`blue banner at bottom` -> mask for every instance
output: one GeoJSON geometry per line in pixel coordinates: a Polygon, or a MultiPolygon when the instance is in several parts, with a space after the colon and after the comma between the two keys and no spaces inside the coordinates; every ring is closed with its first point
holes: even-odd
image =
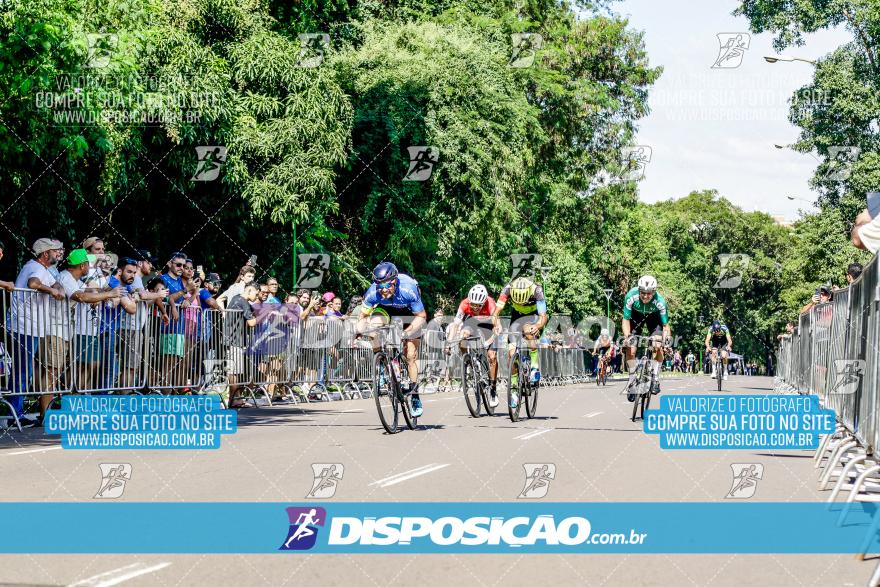
{"type": "Polygon", "coordinates": [[[14,532],[0,532],[0,553],[429,553],[741,553],[849,553],[878,551],[879,513],[874,504],[854,504],[840,522],[842,504],[808,503],[471,503],[354,503],[350,502],[272,503],[0,503],[0,519],[28,521],[14,532]]]}

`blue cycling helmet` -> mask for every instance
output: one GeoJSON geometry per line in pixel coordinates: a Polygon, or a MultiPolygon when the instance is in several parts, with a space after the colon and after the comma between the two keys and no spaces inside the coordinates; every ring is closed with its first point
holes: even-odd
{"type": "Polygon", "coordinates": [[[398,275],[398,270],[394,264],[390,262],[385,262],[383,261],[375,267],[372,273],[372,279],[374,283],[384,283],[396,278],[398,275]]]}
{"type": "Polygon", "coordinates": [[[714,320],[711,325],[712,330],[717,331],[721,329],[721,324],[718,320],[714,320]]]}

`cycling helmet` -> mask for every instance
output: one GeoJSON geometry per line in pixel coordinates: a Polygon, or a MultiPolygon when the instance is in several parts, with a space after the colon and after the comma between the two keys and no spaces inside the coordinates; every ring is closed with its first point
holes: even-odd
{"type": "Polygon", "coordinates": [[[609,336],[609,330],[606,328],[602,328],[601,331],[600,335],[604,337],[605,336],[609,336]]]}
{"type": "Polygon", "coordinates": [[[390,262],[385,262],[383,261],[375,267],[372,273],[372,279],[374,283],[382,283],[390,281],[394,279],[398,276],[398,270],[394,264],[390,262]]]}
{"type": "Polygon", "coordinates": [[[711,325],[711,329],[714,331],[717,331],[721,329],[721,324],[718,320],[714,320],[711,325]]]}
{"type": "Polygon", "coordinates": [[[475,306],[482,306],[486,301],[488,297],[488,290],[481,284],[476,284],[469,290],[468,297],[468,301],[475,306]]]}
{"type": "Polygon", "coordinates": [[[510,296],[513,302],[517,304],[526,304],[533,293],[533,289],[535,285],[529,278],[519,277],[513,281],[510,287],[510,296]]]}
{"type": "Polygon", "coordinates": [[[650,275],[644,275],[639,279],[638,284],[638,288],[640,292],[654,292],[657,288],[657,279],[650,275]]]}

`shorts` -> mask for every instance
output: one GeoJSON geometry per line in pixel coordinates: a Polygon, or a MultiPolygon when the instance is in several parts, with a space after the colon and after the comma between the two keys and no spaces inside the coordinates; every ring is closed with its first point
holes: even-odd
{"type": "Polygon", "coordinates": [[[727,342],[726,337],[723,341],[710,340],[710,347],[714,349],[718,349],[720,351],[727,351],[727,342]]]}
{"type": "Polygon", "coordinates": [[[510,319],[510,331],[519,333],[524,325],[529,324],[535,324],[539,321],[540,316],[536,310],[530,313],[523,314],[512,308],[510,319]]]}
{"type": "Polygon", "coordinates": [[[69,342],[60,337],[48,334],[43,340],[40,351],[37,356],[41,356],[47,367],[55,369],[62,369],[70,365],[68,350],[69,350],[69,342]]]}
{"type": "Polygon", "coordinates": [[[245,348],[230,346],[227,350],[226,370],[228,375],[240,375],[244,373],[245,348]]]}
{"type": "Polygon", "coordinates": [[[75,353],[78,362],[88,364],[97,362],[99,355],[98,340],[97,336],[89,335],[76,335],[75,342],[75,353]]]}
{"type": "Polygon", "coordinates": [[[184,356],[184,334],[160,334],[160,354],[180,357],[184,356]]]}
{"type": "Polygon", "coordinates": [[[643,329],[647,329],[649,336],[657,336],[662,334],[663,328],[661,317],[659,312],[652,312],[651,314],[645,315],[634,310],[632,312],[630,321],[631,325],[631,335],[637,336],[642,334],[643,329]]]}
{"type": "Polygon", "coordinates": [[[116,348],[117,356],[123,368],[138,368],[143,359],[143,336],[139,330],[128,330],[120,329],[117,333],[116,348]]]}

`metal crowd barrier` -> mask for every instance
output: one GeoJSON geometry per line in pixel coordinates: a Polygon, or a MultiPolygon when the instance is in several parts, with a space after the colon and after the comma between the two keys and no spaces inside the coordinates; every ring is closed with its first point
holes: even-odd
{"type": "MultiPolygon", "coordinates": [[[[354,320],[312,315],[302,322],[298,307],[281,304],[254,305],[255,326],[247,323],[240,310],[216,310],[184,305],[165,305],[162,313],[156,303],[133,299],[133,312],[114,302],[80,303],[27,289],[0,293],[2,328],[0,332],[0,405],[21,415],[25,398],[68,393],[218,393],[223,397],[233,387],[257,404],[283,397],[297,401],[326,401],[370,396],[373,354],[368,342],[355,337],[354,320]]],[[[426,325],[418,356],[423,392],[461,391],[462,358],[457,344],[448,354],[445,330],[452,318],[426,325]]],[[[591,374],[591,359],[584,350],[543,343],[539,351],[543,385],[559,385],[585,381],[591,374]]],[[[497,346],[499,385],[504,385],[510,371],[506,340],[501,340],[497,346]]],[[[564,315],[557,318],[559,325],[571,319],[564,315]]],[[[502,319],[506,331],[510,320],[502,319]]]]}
{"type": "Polygon", "coordinates": [[[781,338],[777,353],[777,379],[784,389],[793,392],[818,395],[824,406],[835,410],[840,423],[871,454],[880,441],[880,430],[877,425],[878,396],[880,379],[878,353],[880,346],[880,326],[878,278],[878,258],[874,257],[864,268],[860,277],[848,287],[834,292],[832,302],[817,305],[801,316],[794,332],[781,338]]]}

